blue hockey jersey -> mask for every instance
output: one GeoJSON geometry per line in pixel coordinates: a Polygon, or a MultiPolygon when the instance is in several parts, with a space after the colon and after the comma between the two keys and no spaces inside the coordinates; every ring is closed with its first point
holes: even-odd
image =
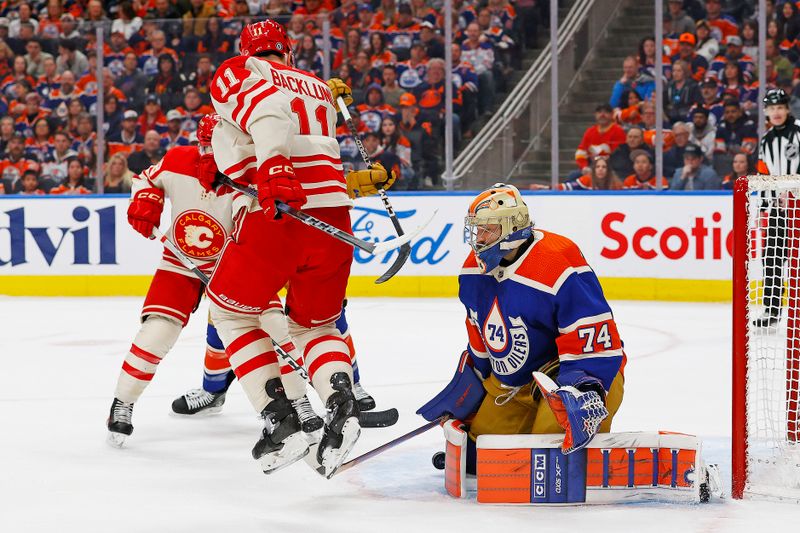
{"type": "Polygon", "coordinates": [[[469,338],[468,349],[476,369],[486,378],[491,371],[503,383],[510,386],[520,386],[532,382],[532,372],[558,357],[560,366],[557,382],[563,386],[599,381],[607,391],[615,376],[625,365],[625,354],[614,318],[595,273],[588,265],[576,244],[565,237],[536,229],[533,243],[509,266],[500,266],[488,273],[482,273],[474,253],[470,253],[459,277],[459,297],[467,311],[466,325],[469,338]]]}

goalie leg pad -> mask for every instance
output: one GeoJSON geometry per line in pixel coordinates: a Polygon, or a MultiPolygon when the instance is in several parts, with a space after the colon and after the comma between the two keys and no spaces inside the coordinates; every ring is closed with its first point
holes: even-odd
{"type": "Polygon", "coordinates": [[[599,434],[587,447],[568,455],[563,454],[560,449],[562,435],[481,435],[477,442],[478,463],[477,468],[478,501],[482,503],[549,504],[600,504],[649,501],[654,502],[694,503],[700,502],[700,488],[705,479],[698,472],[704,471],[700,458],[701,444],[696,436],[664,432],[654,433],[630,432],[599,434]]]}
{"type": "Polygon", "coordinates": [[[151,315],[146,317],[139,330],[123,363],[115,393],[115,397],[125,403],[135,403],[154,376],[158,365],[175,343],[182,329],[182,324],[175,319],[159,315],[151,315]]]}
{"type": "Polygon", "coordinates": [[[445,490],[452,496],[458,498],[467,498],[467,492],[466,483],[467,449],[469,439],[463,422],[459,420],[449,420],[443,424],[444,435],[446,440],[445,459],[445,490]]]}

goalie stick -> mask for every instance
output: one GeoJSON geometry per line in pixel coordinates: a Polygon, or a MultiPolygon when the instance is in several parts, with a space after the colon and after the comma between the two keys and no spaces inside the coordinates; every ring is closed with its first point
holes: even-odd
{"type": "MultiPolygon", "coordinates": [[[[431,217],[423,224],[410,233],[378,243],[371,243],[358,238],[302,211],[294,208],[280,201],[276,201],[276,207],[279,211],[323,232],[338,240],[342,241],[354,247],[373,255],[379,255],[401,247],[419,234],[430,222],[439,211],[435,210],[431,217]]],[[[220,182],[237,191],[257,199],[256,191],[246,186],[237,183],[226,176],[220,182]]],[[[376,283],[385,281],[394,275],[399,269],[393,264],[387,272],[378,279],[376,283]]]]}
{"type": "MultiPolygon", "coordinates": [[[[340,96],[336,98],[338,106],[348,128],[359,150],[361,157],[368,168],[372,168],[373,164],[359,136],[343,98],[340,96]]],[[[411,245],[407,242],[399,248],[398,256],[389,269],[379,278],[375,281],[376,285],[387,281],[397,273],[402,267],[410,256],[411,252],[411,245]]],[[[389,217],[394,227],[398,237],[404,236],[404,232],[385,191],[381,186],[378,190],[380,198],[389,217]]]]}
{"type": "MultiPolygon", "coordinates": [[[[380,411],[366,411],[359,414],[359,423],[362,427],[369,428],[373,428],[388,427],[393,425],[399,420],[399,414],[396,408],[380,411]]],[[[209,282],[208,276],[204,273],[165,235],[158,228],[154,228],[152,238],[159,240],[187,269],[189,269],[207,286],[209,282]]],[[[272,340],[274,349],[279,356],[286,361],[288,365],[302,377],[307,383],[311,384],[309,377],[305,369],[301,366],[286,352],[276,343],[272,340]]]]}
{"type": "Polygon", "coordinates": [[[343,472],[384,452],[423,433],[444,422],[448,419],[448,415],[442,415],[442,416],[384,444],[353,459],[342,464],[336,472],[336,474],[343,472]]]}

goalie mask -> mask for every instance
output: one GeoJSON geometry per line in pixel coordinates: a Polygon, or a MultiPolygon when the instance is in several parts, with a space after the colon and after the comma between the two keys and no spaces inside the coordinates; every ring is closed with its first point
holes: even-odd
{"type": "Polygon", "coordinates": [[[468,214],[465,218],[465,232],[481,268],[484,273],[494,270],[505,255],[519,246],[532,235],[532,225],[528,209],[518,189],[512,185],[498,183],[480,193],[471,203],[468,214]]]}

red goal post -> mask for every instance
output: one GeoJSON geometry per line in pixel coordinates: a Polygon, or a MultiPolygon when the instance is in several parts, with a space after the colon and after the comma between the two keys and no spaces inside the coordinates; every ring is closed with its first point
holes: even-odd
{"type": "Polygon", "coordinates": [[[800,500],[800,283],[800,176],[757,176],[738,177],[734,187],[733,299],[732,446],[732,496],[738,499],[747,496],[800,500]]]}

